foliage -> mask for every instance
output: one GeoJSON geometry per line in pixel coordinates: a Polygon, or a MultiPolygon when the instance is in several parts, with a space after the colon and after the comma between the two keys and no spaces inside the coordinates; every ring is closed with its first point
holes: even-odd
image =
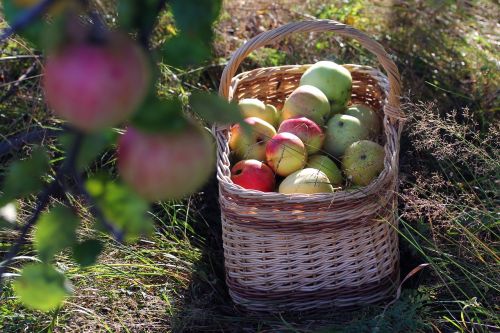
{"type": "Polygon", "coordinates": [[[425,305],[428,301],[428,297],[413,291],[405,291],[399,300],[392,305],[380,311],[379,309],[374,309],[373,313],[369,310],[360,318],[356,318],[356,320],[345,325],[327,328],[320,331],[317,333],[356,333],[385,332],[401,333],[424,332],[432,328],[425,322],[425,305]]]}
{"type": "Polygon", "coordinates": [[[3,194],[0,198],[0,206],[3,206],[15,198],[21,198],[40,190],[44,184],[42,177],[46,174],[49,169],[49,161],[46,152],[41,148],[35,150],[29,159],[12,163],[6,176],[3,185],[3,194]]]}
{"type": "MultiPolygon", "coordinates": [[[[492,1],[407,1],[386,6],[385,1],[306,1],[256,2],[249,6],[238,6],[236,1],[226,1],[216,32],[214,49],[219,59],[195,68],[178,68],[165,63],[159,64],[157,87],[160,99],[180,99],[184,110],[190,110],[187,100],[191,90],[216,89],[224,61],[239,45],[259,31],[248,22],[260,21],[265,29],[313,15],[340,20],[366,31],[389,49],[402,73],[406,113],[410,116],[405,127],[401,158],[400,239],[402,274],[425,261],[433,266],[405,283],[404,289],[415,288],[419,292],[403,292],[402,298],[382,315],[383,307],[356,312],[346,325],[333,325],[347,319],[344,315],[326,314],[319,316],[270,316],[241,312],[232,305],[225,285],[215,186],[206,187],[204,194],[185,201],[156,203],[147,213],[156,225],[149,240],[140,239],[138,244],[121,244],[90,228],[95,223],[86,200],[68,195],[68,201],[76,205],[81,221],[78,231],[79,245],[85,239],[100,240],[104,248],[96,265],[82,268],[71,257],[79,257],[67,250],[56,256],[55,266],[73,281],[75,296],[59,310],[43,313],[27,309],[15,296],[9,276],[0,293],[0,332],[57,330],[74,331],[158,331],[201,332],[240,331],[317,332],[319,327],[327,327],[324,331],[376,326],[376,317],[386,327],[400,321],[409,332],[415,329],[426,332],[433,330],[444,332],[496,332],[500,326],[498,315],[498,164],[495,160],[498,134],[496,110],[498,106],[498,67],[495,61],[498,48],[494,35],[497,9],[492,1]]],[[[378,66],[375,60],[355,42],[325,34],[296,36],[243,63],[243,68],[312,62],[322,58],[378,66]]],[[[17,93],[0,105],[0,124],[3,134],[15,135],[39,126],[47,127],[60,126],[59,122],[47,114],[37,87],[38,78],[34,75],[18,86],[17,93]]],[[[0,70],[4,82],[15,82],[37,58],[0,62],[0,70]]],[[[159,52],[166,40],[177,33],[171,11],[165,10],[156,29],[155,44],[159,52]]],[[[113,140],[84,172],[91,174],[98,168],[114,173],[113,140]]],[[[29,44],[18,38],[12,38],[2,49],[2,56],[25,54],[29,44]]],[[[51,166],[55,169],[65,158],[63,148],[47,138],[44,143],[51,155],[51,166]]],[[[29,196],[16,203],[19,225],[32,212],[36,202],[29,196]]],[[[11,266],[12,274],[33,255],[31,244],[25,244],[11,266]]],[[[14,159],[25,160],[30,150],[20,150],[1,158],[4,166],[14,159]]],[[[0,251],[8,250],[13,239],[11,233],[0,230],[0,251]]],[[[44,184],[54,178],[54,172],[48,172],[42,179],[44,184]]],[[[115,13],[110,9],[106,12],[107,22],[112,22],[115,13]]]]}
{"type": "Polygon", "coordinates": [[[24,267],[19,278],[16,281],[13,286],[17,294],[26,306],[44,311],[52,310],[58,307],[67,295],[71,294],[71,288],[63,274],[55,270],[52,266],[45,264],[29,264],[24,267]]]}
{"type": "MultiPolygon", "coordinates": [[[[80,218],[76,213],[73,195],[83,196],[91,206],[91,212],[99,222],[98,226],[114,235],[118,240],[131,242],[151,233],[154,224],[148,216],[149,204],[125,185],[113,178],[100,174],[85,179],[89,165],[113,146],[117,138],[117,131],[110,129],[88,133],[83,133],[71,128],[71,122],[68,128],[60,134],[57,148],[56,175],[51,175],[48,155],[43,149],[35,149],[30,158],[12,163],[5,177],[0,200],[2,228],[11,227],[16,214],[9,211],[16,207],[11,201],[38,193],[37,206],[32,216],[22,228],[20,239],[13,246],[0,267],[0,279],[14,259],[20,246],[32,227],[36,225],[34,236],[35,249],[42,263],[25,266],[14,285],[15,292],[27,306],[46,311],[56,309],[69,293],[65,276],[50,265],[54,256],[66,249],[71,248],[76,262],[84,267],[94,264],[103,247],[100,241],[91,239],[78,242],[77,232],[80,218]],[[63,201],[44,212],[52,197],[63,201]],[[51,179],[48,185],[45,179],[51,179]]],[[[105,43],[109,37],[104,19],[86,2],[57,2],[44,0],[29,3],[3,0],[5,18],[12,28],[1,36],[3,40],[13,32],[18,32],[30,42],[31,46],[50,53],[55,48],[63,48],[65,43],[84,40],[90,43],[105,43]],[[86,26],[71,22],[79,17],[92,23],[86,26]]],[[[163,61],[170,65],[183,67],[202,63],[211,56],[210,46],[213,39],[212,23],[217,19],[220,9],[221,1],[175,1],[169,2],[177,28],[175,36],[165,41],[162,47],[163,61]]],[[[132,125],[147,133],[182,131],[188,121],[183,113],[183,106],[179,98],[160,99],[154,85],[148,96],[135,113],[131,121],[132,125]]],[[[118,28],[125,32],[137,33],[139,41],[153,60],[153,53],[149,49],[150,39],[161,12],[165,10],[166,1],[156,0],[141,1],[121,0],[116,4],[118,28]]],[[[208,94],[195,96],[203,101],[203,106],[197,114],[208,116],[212,122],[227,122],[227,115],[233,114],[231,120],[242,120],[237,107],[208,94]],[[223,114],[206,111],[212,108],[223,108],[229,112],[223,114]]]]}

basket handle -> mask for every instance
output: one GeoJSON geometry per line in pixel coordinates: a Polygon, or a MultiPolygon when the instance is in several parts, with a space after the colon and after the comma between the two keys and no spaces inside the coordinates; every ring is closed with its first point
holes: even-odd
{"type": "Polygon", "coordinates": [[[401,84],[400,75],[397,67],[385,50],[383,46],[364,33],[350,26],[331,20],[307,20],[309,21],[292,22],[275,29],[264,32],[256,36],[247,42],[236,51],[231,58],[223,71],[219,88],[219,95],[227,99],[230,99],[230,91],[231,81],[243,59],[256,49],[283,39],[294,33],[313,32],[335,32],[342,36],[352,37],[358,41],[368,50],[375,55],[382,66],[388,75],[389,83],[389,92],[388,101],[383,110],[390,120],[400,120],[404,119],[404,115],[400,109],[400,102],[401,84]]]}

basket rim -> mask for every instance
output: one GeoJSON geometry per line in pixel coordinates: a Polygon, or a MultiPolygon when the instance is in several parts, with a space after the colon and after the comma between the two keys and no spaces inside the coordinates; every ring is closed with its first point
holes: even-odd
{"type": "MultiPolygon", "coordinates": [[[[330,193],[300,194],[285,194],[277,192],[264,192],[256,190],[247,189],[233,183],[229,176],[222,173],[222,168],[230,172],[230,164],[228,158],[228,143],[229,137],[228,130],[229,126],[216,124],[212,127],[212,131],[216,138],[218,150],[217,155],[218,166],[217,171],[217,177],[219,184],[226,192],[248,198],[266,200],[277,200],[293,202],[311,202],[356,199],[360,199],[378,193],[392,179],[391,175],[397,177],[398,167],[399,141],[402,129],[402,122],[391,123],[386,112],[387,100],[389,86],[387,76],[379,70],[371,66],[355,64],[342,64],[350,71],[361,71],[368,74],[374,78],[384,95],[381,101],[384,112],[383,127],[386,140],[384,147],[385,153],[383,170],[376,179],[366,186],[354,189],[344,189],[330,193]],[[389,144],[393,146],[391,151],[389,144]]],[[[301,65],[287,65],[267,67],[261,67],[240,73],[231,79],[230,100],[234,99],[233,94],[236,90],[240,82],[255,79],[272,71],[282,71],[286,70],[302,72],[313,64],[303,64],[301,65]]]]}

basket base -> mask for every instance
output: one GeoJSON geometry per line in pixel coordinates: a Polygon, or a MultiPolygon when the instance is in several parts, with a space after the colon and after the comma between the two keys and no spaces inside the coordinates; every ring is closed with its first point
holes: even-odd
{"type": "Polygon", "coordinates": [[[340,309],[344,311],[359,309],[361,307],[392,301],[396,295],[396,291],[399,285],[399,268],[392,274],[375,283],[366,284],[349,288],[345,287],[328,290],[304,291],[296,291],[292,294],[269,291],[249,290],[249,288],[240,286],[229,278],[226,278],[229,289],[229,293],[233,301],[247,310],[269,312],[316,312],[328,311],[334,309],[340,309]]]}

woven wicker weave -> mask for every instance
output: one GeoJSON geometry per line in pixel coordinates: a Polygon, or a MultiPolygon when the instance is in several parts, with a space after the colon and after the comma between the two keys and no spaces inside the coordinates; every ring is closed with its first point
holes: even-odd
{"type": "Polygon", "coordinates": [[[218,126],[214,127],[218,148],[217,174],[219,182],[226,278],[230,294],[234,302],[252,310],[275,311],[302,311],[338,307],[351,307],[369,304],[393,298],[399,282],[399,261],[396,207],[399,143],[403,119],[399,106],[400,83],[398,70],[382,47],[367,36],[351,27],[329,20],[291,23],[261,34],[249,41],[234,53],[223,73],[219,93],[226,99],[258,98],[279,108],[287,97],[298,85],[301,75],[309,65],[286,66],[257,69],[234,76],[242,60],[253,50],[299,32],[330,31],[356,39],[376,56],[388,74],[388,78],[373,68],[355,65],[345,65],[353,77],[352,101],[367,103],[384,118],[384,135],[379,138],[385,149],[385,168],[378,178],[368,186],[360,189],[333,193],[312,195],[268,193],[244,189],[231,182],[227,127],[218,126]]]}

